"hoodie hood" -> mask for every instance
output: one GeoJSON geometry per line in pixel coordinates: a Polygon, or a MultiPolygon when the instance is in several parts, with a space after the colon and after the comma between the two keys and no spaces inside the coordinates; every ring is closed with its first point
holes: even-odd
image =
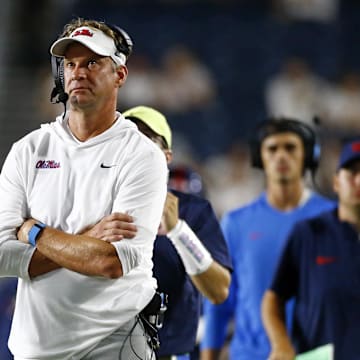
{"type": "Polygon", "coordinates": [[[79,148],[86,148],[94,146],[115,138],[124,136],[131,129],[137,130],[136,125],[132,122],[124,118],[120,112],[116,112],[116,120],[113,125],[102,133],[83,142],[79,141],[72,133],[68,125],[68,114],[63,119],[62,115],[59,115],[54,122],[43,124],[41,126],[42,131],[48,132],[56,136],[60,141],[64,143],[68,146],[79,148]]]}

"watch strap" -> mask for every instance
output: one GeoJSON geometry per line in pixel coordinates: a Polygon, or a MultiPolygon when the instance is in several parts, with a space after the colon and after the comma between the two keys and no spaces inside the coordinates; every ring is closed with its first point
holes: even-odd
{"type": "Polygon", "coordinates": [[[28,234],[28,243],[35,247],[36,245],[37,238],[38,238],[41,232],[46,226],[45,224],[41,223],[35,223],[31,228],[28,234]]]}

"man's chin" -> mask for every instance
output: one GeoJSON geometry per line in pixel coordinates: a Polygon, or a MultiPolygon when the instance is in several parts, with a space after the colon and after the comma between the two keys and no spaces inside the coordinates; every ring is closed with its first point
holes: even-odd
{"type": "Polygon", "coordinates": [[[71,105],[75,107],[86,107],[89,103],[89,99],[82,96],[76,95],[71,95],[69,99],[71,105]]]}
{"type": "Polygon", "coordinates": [[[282,184],[286,184],[290,182],[291,179],[287,176],[281,176],[278,178],[278,182],[282,184]]]}

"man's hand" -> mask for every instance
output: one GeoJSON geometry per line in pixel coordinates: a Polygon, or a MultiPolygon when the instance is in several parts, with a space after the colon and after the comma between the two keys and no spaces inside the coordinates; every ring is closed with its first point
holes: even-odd
{"type": "Polygon", "coordinates": [[[158,233],[162,235],[165,235],[173,229],[176,225],[179,219],[178,208],[178,199],[175,195],[168,191],[166,199],[162,216],[161,224],[158,233]]]}
{"type": "Polygon", "coordinates": [[[296,355],[294,349],[291,344],[289,344],[286,342],[282,343],[277,346],[273,347],[273,348],[268,358],[268,360],[294,360],[296,355]]]}
{"type": "Polygon", "coordinates": [[[100,220],[97,224],[81,233],[82,235],[86,235],[95,238],[108,242],[112,242],[119,241],[125,238],[131,239],[131,238],[135,237],[137,230],[136,226],[133,223],[133,219],[130,215],[123,213],[113,213],[113,214],[106,216],[100,220]]]}
{"type": "Polygon", "coordinates": [[[28,244],[28,234],[33,225],[38,222],[34,219],[32,219],[30,218],[24,222],[18,230],[17,235],[18,240],[26,244],[28,244]]]}

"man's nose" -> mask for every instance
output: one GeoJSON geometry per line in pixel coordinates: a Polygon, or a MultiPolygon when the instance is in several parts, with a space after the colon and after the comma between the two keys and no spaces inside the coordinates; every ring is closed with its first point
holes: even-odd
{"type": "Polygon", "coordinates": [[[288,156],[288,151],[286,150],[287,149],[279,148],[276,153],[276,156],[281,159],[287,158],[288,156]]]}
{"type": "Polygon", "coordinates": [[[85,68],[81,66],[78,65],[74,67],[71,74],[71,80],[77,80],[85,78],[86,75],[85,68]]]}

